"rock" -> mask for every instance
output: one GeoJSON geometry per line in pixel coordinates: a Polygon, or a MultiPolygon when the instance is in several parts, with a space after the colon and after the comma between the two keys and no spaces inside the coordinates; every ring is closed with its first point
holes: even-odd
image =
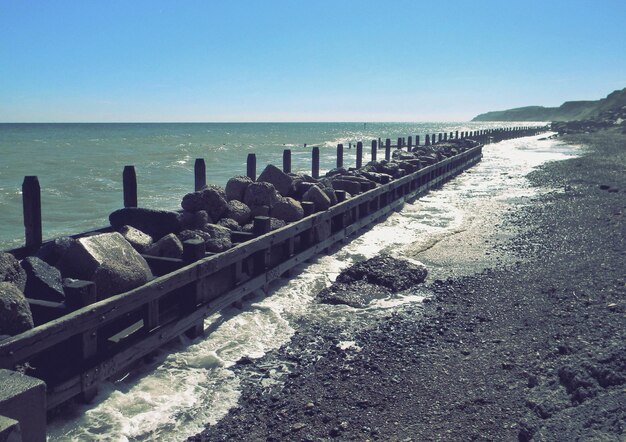
{"type": "Polygon", "coordinates": [[[240,225],[244,225],[250,221],[251,217],[251,209],[244,203],[238,200],[230,200],[228,204],[226,212],[225,212],[223,217],[233,219],[240,225]]]}
{"type": "Polygon", "coordinates": [[[208,223],[212,223],[213,221],[205,210],[199,210],[201,211],[193,212],[183,211],[181,215],[181,230],[197,229],[201,229],[204,225],[208,223]]]}
{"type": "Polygon", "coordinates": [[[263,182],[256,182],[249,185],[245,190],[243,202],[250,207],[259,206],[265,206],[272,207],[278,200],[278,194],[275,188],[271,183],[263,182]]]}
{"type": "Polygon", "coordinates": [[[15,283],[0,281],[0,334],[13,335],[33,327],[32,318],[29,306],[24,294],[15,283]]]}
{"type": "Polygon", "coordinates": [[[146,249],[152,246],[153,242],[152,237],[145,233],[131,226],[126,225],[122,227],[119,231],[120,233],[131,245],[136,250],[140,253],[144,253],[146,249]]]}
{"type": "Polygon", "coordinates": [[[326,177],[332,177],[340,175],[344,175],[348,172],[345,168],[341,167],[340,168],[336,168],[332,169],[325,174],[326,177]]]}
{"type": "Polygon", "coordinates": [[[22,291],[25,289],[27,274],[20,265],[19,261],[11,254],[2,252],[0,252],[0,282],[8,282],[14,284],[22,291]]]}
{"type": "Polygon", "coordinates": [[[411,287],[424,281],[427,275],[427,269],[423,265],[406,260],[394,258],[388,255],[383,254],[370,259],[359,262],[341,272],[336,281],[346,283],[363,280],[376,285],[382,286],[393,292],[397,292],[411,287]]]}
{"type": "Polygon", "coordinates": [[[276,218],[280,220],[284,221],[288,223],[297,221],[303,218],[304,214],[304,211],[300,203],[294,199],[289,197],[284,197],[279,200],[274,206],[271,210],[271,215],[276,218]]]}
{"type": "Polygon", "coordinates": [[[378,285],[371,284],[365,281],[353,281],[349,283],[336,282],[329,287],[322,290],[317,296],[319,303],[335,305],[341,304],[357,308],[365,308],[373,299],[381,299],[390,296],[390,292],[385,288],[378,285]]]}
{"type": "Polygon", "coordinates": [[[181,205],[184,210],[192,212],[202,211],[206,211],[211,220],[215,221],[219,220],[227,209],[227,203],[225,191],[217,186],[208,186],[202,190],[190,193],[185,195],[182,200],[181,205]]]}
{"type": "Polygon", "coordinates": [[[63,302],[65,298],[61,273],[58,269],[48,264],[44,261],[34,256],[31,256],[24,259],[21,264],[27,274],[27,278],[24,293],[28,298],[45,300],[55,302],[63,302]]]}
{"type": "Polygon", "coordinates": [[[300,182],[295,185],[295,189],[293,194],[292,195],[293,198],[298,200],[302,200],[303,196],[311,187],[315,187],[316,185],[315,183],[305,182],[300,182]]]}
{"type": "Polygon", "coordinates": [[[314,202],[316,211],[322,211],[326,210],[330,207],[331,203],[330,199],[322,189],[317,186],[313,186],[302,196],[304,201],[314,202]]]}
{"type": "Polygon", "coordinates": [[[146,250],[145,253],[147,255],[161,257],[175,258],[179,259],[182,258],[183,252],[183,244],[176,235],[172,233],[163,237],[146,250]]]}
{"type": "Polygon", "coordinates": [[[257,179],[257,182],[266,182],[272,184],[279,193],[284,197],[288,196],[294,191],[293,178],[272,164],[268,164],[257,179]]]}
{"type": "Polygon", "coordinates": [[[59,268],[64,277],[93,281],[96,285],[99,300],[127,291],[142,285],[152,278],[152,274],[146,261],[118,232],[93,235],[77,239],[59,262],[59,268]]]}
{"type": "Polygon", "coordinates": [[[283,227],[287,224],[284,221],[273,217],[270,217],[270,230],[275,230],[283,227]]]}
{"type": "Polygon", "coordinates": [[[343,190],[351,194],[357,194],[361,192],[361,187],[360,183],[346,180],[342,179],[337,179],[332,182],[333,189],[338,190],[343,190]]]}
{"type": "Polygon", "coordinates": [[[56,266],[58,262],[66,251],[69,249],[74,239],[69,237],[60,237],[46,243],[41,246],[36,255],[38,257],[50,265],[56,266]]]}
{"type": "Polygon", "coordinates": [[[33,328],[34,326],[32,315],[28,302],[20,289],[15,284],[6,282],[0,282],[0,335],[15,335],[33,328]]]}
{"type": "Polygon", "coordinates": [[[330,186],[326,186],[321,188],[328,197],[330,201],[330,205],[332,206],[337,204],[338,202],[337,197],[335,193],[335,190],[330,186]]]}
{"type": "Polygon", "coordinates": [[[245,191],[249,184],[253,183],[252,179],[246,176],[236,176],[229,179],[226,185],[225,191],[227,200],[230,201],[234,200],[243,201],[245,191]]]}
{"type": "Polygon", "coordinates": [[[222,218],[222,219],[218,221],[217,225],[219,225],[227,228],[232,231],[239,231],[241,230],[241,226],[238,222],[231,218],[222,218]]]}
{"type": "Polygon", "coordinates": [[[136,208],[132,207],[117,210],[109,215],[109,221],[115,230],[120,230],[124,225],[129,225],[149,235],[154,239],[158,239],[170,233],[178,233],[182,228],[181,220],[182,216],[179,212],[162,210],[142,208],[136,208]]]}
{"type": "Polygon", "coordinates": [[[201,230],[195,229],[197,230],[183,230],[177,235],[180,241],[183,242],[192,239],[198,239],[202,240],[206,242],[208,240],[212,238],[208,233],[201,230]]]}
{"type": "Polygon", "coordinates": [[[222,252],[232,247],[232,243],[230,237],[230,230],[222,226],[214,224],[208,224],[203,227],[203,231],[210,235],[210,239],[205,240],[206,246],[206,251],[216,253],[222,252]]]}

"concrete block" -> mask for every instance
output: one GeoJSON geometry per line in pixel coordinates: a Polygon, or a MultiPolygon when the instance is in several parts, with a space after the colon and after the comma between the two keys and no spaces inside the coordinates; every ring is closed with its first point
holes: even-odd
{"type": "Polygon", "coordinates": [[[46,387],[44,381],[10,370],[0,369],[0,415],[4,416],[19,422],[22,440],[30,442],[46,442],[46,387]]]}

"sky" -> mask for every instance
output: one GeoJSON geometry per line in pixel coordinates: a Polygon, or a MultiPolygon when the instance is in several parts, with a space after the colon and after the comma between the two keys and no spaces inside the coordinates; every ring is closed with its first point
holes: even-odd
{"type": "Polygon", "coordinates": [[[557,106],[566,100],[597,99],[626,86],[626,0],[515,1],[325,0],[246,1],[236,0],[173,1],[151,0],[0,0],[0,122],[357,121],[466,121],[479,113],[529,105],[557,106]]]}

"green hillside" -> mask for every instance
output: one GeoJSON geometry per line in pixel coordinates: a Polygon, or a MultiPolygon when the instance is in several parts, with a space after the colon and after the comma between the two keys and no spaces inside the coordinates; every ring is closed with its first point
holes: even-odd
{"type": "Polygon", "coordinates": [[[626,88],[610,93],[606,98],[594,101],[568,101],[557,107],[529,106],[500,111],[493,111],[478,115],[471,121],[562,121],[581,120],[597,118],[604,112],[620,109],[626,105],[626,88]]]}

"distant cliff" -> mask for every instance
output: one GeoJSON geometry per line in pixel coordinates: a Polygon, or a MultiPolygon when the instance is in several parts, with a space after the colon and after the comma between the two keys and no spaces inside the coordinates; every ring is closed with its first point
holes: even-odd
{"type": "Polygon", "coordinates": [[[600,117],[604,114],[623,110],[622,108],[626,107],[626,88],[610,93],[606,98],[594,101],[568,101],[557,107],[529,106],[500,111],[493,111],[478,115],[471,121],[566,121],[595,119],[600,117]]]}

